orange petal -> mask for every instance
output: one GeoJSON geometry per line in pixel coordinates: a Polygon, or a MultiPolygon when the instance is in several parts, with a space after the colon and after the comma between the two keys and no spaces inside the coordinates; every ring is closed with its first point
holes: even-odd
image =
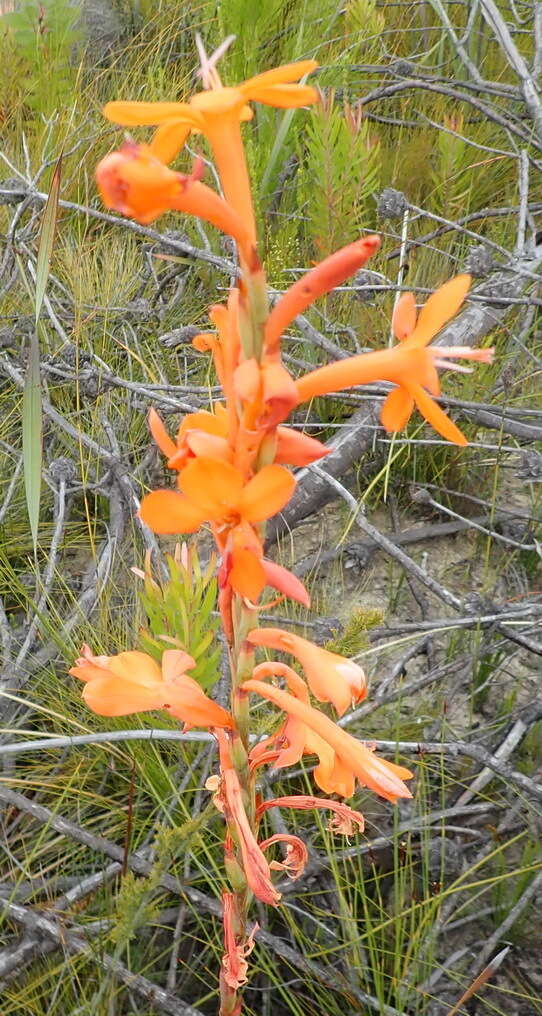
{"type": "Polygon", "coordinates": [[[204,511],[179,493],[172,490],[159,490],[150,493],[143,498],[138,514],[144,523],[157,534],[171,534],[195,532],[205,520],[206,516],[204,511]]]}
{"type": "Polygon", "coordinates": [[[226,462],[206,457],[202,457],[193,460],[182,472],[179,477],[179,485],[181,489],[205,514],[205,518],[218,521],[231,510],[236,508],[239,503],[243,488],[243,480],[242,475],[238,469],[226,462]]]}
{"type": "Polygon", "coordinates": [[[105,716],[120,716],[138,712],[161,709],[167,699],[163,683],[159,682],[151,688],[119,677],[105,676],[89,682],[85,686],[83,690],[83,697],[88,707],[98,714],[105,716]]]}
{"type": "Polygon", "coordinates": [[[240,400],[244,402],[251,402],[255,400],[259,393],[261,382],[261,377],[260,368],[255,358],[251,358],[246,360],[237,367],[234,374],[234,387],[235,393],[240,400]]]}
{"type": "Polygon", "coordinates": [[[196,129],[201,129],[202,121],[198,113],[187,104],[174,102],[155,102],[116,101],[107,103],[103,109],[103,113],[106,118],[115,123],[126,126],[134,126],[157,125],[176,120],[180,125],[184,123],[196,129]]]}
{"type": "Polygon", "coordinates": [[[408,390],[399,386],[388,394],[382,406],[380,413],[380,419],[383,427],[389,432],[397,432],[403,429],[406,425],[414,408],[414,399],[408,390]]]}
{"type": "Polygon", "coordinates": [[[203,410],[188,414],[182,420],[178,430],[177,437],[179,441],[182,436],[191,430],[203,431],[209,434],[224,437],[228,436],[228,428],[227,415],[222,411],[222,407],[217,406],[217,412],[213,413],[203,410]]]}
{"type": "Polygon", "coordinates": [[[419,346],[428,344],[442,328],[457,312],[462,305],[469,290],[472,280],[469,274],[460,274],[443,285],[430,296],[419,313],[415,329],[408,338],[408,344],[419,346]]]}
{"type": "Polygon", "coordinates": [[[109,658],[108,668],[110,672],[123,679],[141,686],[152,687],[158,682],[162,682],[162,673],[158,664],[149,654],[139,651],[126,651],[109,658]]]}
{"type": "Polygon", "coordinates": [[[169,458],[177,453],[177,446],[168,433],[158,413],[152,407],[149,412],[148,421],[150,431],[157,445],[166,457],[169,458]]]}
{"type": "Polygon", "coordinates": [[[281,85],[253,86],[251,89],[250,100],[258,102],[279,108],[296,108],[319,101],[319,93],[314,87],[292,84],[281,85]]]}
{"type": "Polygon", "coordinates": [[[266,575],[262,563],[254,553],[243,547],[235,549],[232,553],[233,566],[229,574],[229,581],[232,587],[238,594],[256,602],[266,584],[266,575]]]}
{"type": "Polygon", "coordinates": [[[283,426],[278,426],[276,433],[277,440],[275,458],[275,462],[302,467],[314,462],[330,453],[331,449],[320,442],[299,431],[283,426]]]}
{"type": "Polygon", "coordinates": [[[158,127],[151,141],[149,148],[151,154],[165,164],[172,162],[183,147],[189,133],[191,129],[190,125],[176,120],[167,121],[158,127]]]}
{"type": "Polygon", "coordinates": [[[206,695],[194,680],[185,675],[181,675],[175,682],[168,682],[163,685],[163,708],[167,709],[170,714],[190,727],[196,726],[229,728],[234,725],[230,714],[206,695]]]}
{"type": "Polygon", "coordinates": [[[225,438],[197,430],[192,431],[188,431],[185,440],[191,452],[196,456],[204,457],[204,456],[231,461],[232,455],[232,450],[228,442],[225,438]]]}
{"type": "Polygon", "coordinates": [[[403,341],[406,338],[413,332],[416,325],[417,313],[415,298],[413,293],[408,292],[401,295],[394,309],[392,317],[392,326],[394,334],[399,341],[403,341]]]}
{"type": "Polygon", "coordinates": [[[170,649],[163,652],[161,664],[161,670],[164,681],[173,681],[181,675],[186,676],[184,671],[194,668],[196,664],[195,660],[188,654],[182,650],[170,649]]]}
{"type": "Polygon", "coordinates": [[[456,425],[450,419],[447,415],[429,395],[420,387],[416,386],[412,391],[412,395],[419,410],[425,418],[441,436],[454,443],[461,446],[468,446],[468,441],[456,425]]]}
{"type": "Polygon", "coordinates": [[[266,584],[271,586],[281,592],[289,598],[295,600],[310,609],[310,597],[308,592],[303,584],[295,575],[285,568],[273,562],[264,559],[262,563],[266,584]]]}
{"type": "Polygon", "coordinates": [[[291,473],[283,467],[278,465],[270,465],[264,467],[246,486],[243,490],[240,506],[243,518],[250,522],[259,522],[269,518],[282,509],[292,495],[296,484],[295,479],[291,473]]]}
{"type": "Polygon", "coordinates": [[[307,60],[288,63],[261,73],[239,85],[238,87],[247,97],[253,86],[257,87],[271,85],[292,83],[297,81],[314,70],[319,66],[317,61],[313,60],[307,60]]]}
{"type": "Polygon", "coordinates": [[[106,676],[108,672],[104,667],[100,667],[91,663],[84,662],[80,664],[75,665],[68,670],[69,674],[85,682],[88,682],[106,676]]]}

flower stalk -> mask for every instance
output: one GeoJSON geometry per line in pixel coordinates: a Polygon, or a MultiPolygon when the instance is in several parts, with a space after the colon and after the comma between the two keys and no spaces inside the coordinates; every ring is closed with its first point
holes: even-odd
{"type": "Polygon", "coordinates": [[[440,433],[458,445],[467,441],[432,398],[440,392],[437,369],[459,355],[489,363],[491,351],[430,350],[429,342],[460,307],[471,283],[468,275],[459,276],[436,291],[417,317],[413,296],[400,299],[392,322],[399,345],[341,360],[294,380],[281,363],[280,342],[286,328],[317,299],[333,290],[379,251],[380,237],[368,235],[336,252],[297,281],[270,310],[265,276],[259,257],[253,203],[242,137],[242,125],[252,117],[252,102],[293,109],[319,100],[315,88],[298,82],[317,67],[311,60],[272,69],[232,88],[223,85],[215,65],[231,40],[209,57],[198,39],[203,88],[187,102],[110,102],[104,112],[111,121],[126,126],[155,126],[155,135],[144,145],[131,140],[101,161],[95,177],[106,206],[146,223],[172,209],[199,217],[235,239],[239,256],[239,277],[225,303],[209,308],[211,330],[195,337],[194,347],[211,354],[224,399],[207,410],[186,415],[173,438],[153,409],[149,417],[150,432],[175,476],[174,485],[147,493],[140,506],[139,517],[157,534],[192,534],[205,525],[212,532],[220,559],[218,603],[230,667],[230,710],[209,698],[188,672],[196,663],[184,650],[165,650],[160,664],[145,653],[128,652],[112,657],[94,655],[87,645],[69,673],[85,682],[84,698],[89,708],[105,716],[163,709],[186,726],[207,726],[217,741],[219,771],[206,783],[224,823],[224,867],[228,885],[223,894],[224,951],[220,973],[220,1016],[240,1016],[248,971],[247,959],[257,941],[257,925],[251,925],[250,912],[254,898],[275,908],[281,903],[272,872],[299,877],[307,860],[307,847],[296,834],[266,835],[266,814],[272,807],[329,810],[332,831],[348,836],[364,830],[363,815],[345,803],[360,785],[392,802],[409,797],[410,770],[379,758],[371,747],[345,731],[311,699],[338,716],[367,695],[366,676],[359,665],[284,629],[258,626],[259,611],[288,596],[309,609],[310,595],[297,577],[264,556],[265,522],[283,508],[293,494],[296,479],[288,467],[308,465],[327,454],[327,447],[283,423],[299,403],[356,384],[386,380],[396,385],[384,404],[382,422],[389,431],[402,428],[416,406],[440,433]],[[332,799],[309,795],[285,796],[262,802],[256,796],[261,767],[297,764],[305,755],[316,756],[315,784],[332,799]],[[192,132],[206,139],[219,175],[222,195],[203,184],[201,160],[188,177],[168,167],[192,132]],[[270,735],[254,746],[250,707],[254,694],[280,712],[270,735]],[[261,649],[293,656],[302,673],[280,660],[255,661],[261,649]]]}

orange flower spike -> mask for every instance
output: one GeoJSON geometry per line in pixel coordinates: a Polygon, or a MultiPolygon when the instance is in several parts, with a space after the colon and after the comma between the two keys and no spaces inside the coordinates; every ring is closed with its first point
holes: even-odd
{"type": "Polygon", "coordinates": [[[291,653],[299,660],[306,674],[310,690],[320,702],[332,702],[339,715],[343,715],[353,702],[358,702],[364,699],[366,694],[366,679],[363,669],[351,660],[317,646],[305,639],[284,630],[272,628],[262,628],[251,631],[246,638],[251,644],[291,653]]]}
{"type": "Polygon", "coordinates": [[[338,789],[337,777],[341,774],[345,785],[349,783],[348,777],[356,779],[362,784],[393,803],[400,798],[411,798],[412,795],[402,780],[412,778],[412,773],[408,770],[378,757],[364,744],[358,741],[321,712],[306,704],[287,692],[258,680],[251,679],[243,683],[242,687],[245,692],[254,692],[272,702],[291,717],[300,721],[326,743],[336,755],[336,768],[334,784],[330,788],[320,785],[327,792],[335,792],[345,796],[351,796],[338,789]]]}
{"type": "Polygon", "coordinates": [[[169,160],[179,151],[190,131],[201,132],[206,136],[211,146],[227,202],[235,209],[246,226],[251,244],[255,244],[256,232],[248,172],[241,137],[240,122],[251,118],[252,112],[247,106],[248,101],[256,101],[282,108],[294,108],[317,100],[318,94],[314,88],[293,84],[318,66],[315,61],[305,61],[285,66],[255,77],[236,87],[223,87],[215,65],[217,57],[223,54],[221,50],[209,58],[198,39],[201,63],[201,74],[205,90],[195,95],[186,103],[111,102],[106,105],[103,112],[107,118],[122,125],[161,125],[153,143],[160,155],[169,160]]]}
{"type": "Polygon", "coordinates": [[[188,726],[232,727],[233,722],[229,713],[206,696],[197,682],[184,672],[196,666],[193,658],[179,650],[167,650],[163,653],[161,666],[148,654],[136,651],[124,652],[112,657],[94,656],[88,646],[83,646],[82,655],[68,673],[85,682],[83,697],[88,707],[99,715],[108,716],[118,716],[153,710],[164,709],[188,726]]]}
{"type": "Polygon", "coordinates": [[[277,355],[281,336],[297,315],[302,313],[319,297],[333,290],[367,262],[380,246],[380,237],[371,234],[335,252],[298,280],[276,303],[267,320],[265,333],[266,349],[269,355],[277,355]]]}
{"type": "Polygon", "coordinates": [[[233,765],[230,740],[224,731],[217,729],[215,733],[219,746],[221,778],[221,792],[220,796],[227,824],[234,831],[241,852],[243,869],[249,888],[259,900],[270,905],[277,906],[282,896],[272,884],[269,865],[255,837],[243,804],[242,793],[238,775],[233,765]]]}
{"type": "Polygon", "coordinates": [[[198,179],[200,171],[197,166],[190,176],[172,171],[153,155],[148,146],[126,142],[119,151],[111,153],[100,162],[96,169],[96,180],[105,206],[147,225],[167,211],[174,210],[201,218],[236,240],[246,260],[253,260],[253,244],[243,223],[236,212],[217,194],[198,179]]]}
{"type": "MultiPolygon", "coordinates": [[[[470,275],[461,275],[442,286],[429,299],[419,315],[414,330],[393,348],[359,355],[327,365],[309,373],[297,381],[298,393],[301,401],[361,384],[368,384],[378,381],[390,381],[399,387],[387,396],[381,411],[381,422],[388,432],[398,431],[406,425],[415,405],[434,429],[449,441],[464,446],[469,442],[429,394],[438,395],[440,391],[437,369],[445,367],[464,372],[464,367],[449,362],[455,358],[491,364],[493,357],[493,349],[473,349],[469,347],[425,347],[461,306],[470,285],[470,275]]],[[[397,326],[403,336],[412,321],[411,313],[402,306],[397,326]]]]}

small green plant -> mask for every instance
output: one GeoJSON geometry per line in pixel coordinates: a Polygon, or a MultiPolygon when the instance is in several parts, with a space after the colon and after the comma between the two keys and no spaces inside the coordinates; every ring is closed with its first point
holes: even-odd
{"type": "Polygon", "coordinates": [[[3,19],[10,31],[12,44],[22,62],[21,77],[25,104],[32,109],[46,115],[70,101],[73,95],[74,81],[73,56],[75,48],[81,37],[78,8],[67,0],[23,0],[19,9],[4,15],[3,19]]]}

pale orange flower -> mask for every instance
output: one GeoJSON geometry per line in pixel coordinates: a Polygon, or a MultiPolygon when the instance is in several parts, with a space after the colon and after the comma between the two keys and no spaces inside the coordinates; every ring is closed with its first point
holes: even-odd
{"type": "Polygon", "coordinates": [[[274,703],[291,718],[301,722],[300,732],[303,736],[303,727],[317,736],[326,747],[326,755],[320,755],[317,783],[325,793],[336,793],[345,798],[353,795],[356,780],[379,795],[393,802],[400,798],[408,798],[412,796],[403,780],[412,778],[412,773],[405,768],[381,759],[365,744],[357,740],[322,713],[287,692],[258,680],[251,680],[242,683],[243,690],[256,693],[274,703]]]}
{"type": "Polygon", "coordinates": [[[250,185],[240,130],[240,122],[252,118],[252,112],[246,103],[254,101],[281,108],[294,108],[315,102],[319,94],[311,87],[294,83],[316,68],[316,62],[311,60],[289,64],[258,75],[235,87],[224,87],[212,62],[212,57],[203,68],[205,90],[195,95],[187,102],[109,102],[104,109],[104,115],[113,122],[126,126],[155,125],[159,127],[150,146],[151,152],[164,162],[168,162],[176,156],[191,131],[204,134],[211,146],[227,202],[238,212],[248,231],[251,243],[255,243],[256,233],[250,185]]]}
{"type": "Polygon", "coordinates": [[[247,637],[251,644],[291,653],[299,660],[307,677],[309,687],[316,698],[321,702],[332,702],[340,716],[354,703],[363,700],[366,694],[366,679],[363,669],[353,661],[320,647],[301,637],[281,629],[269,628],[253,629],[247,637]]]}
{"type": "Polygon", "coordinates": [[[459,275],[442,286],[427,300],[416,321],[413,314],[412,299],[404,303],[395,317],[395,328],[399,338],[406,337],[394,348],[359,355],[330,364],[309,373],[298,380],[297,387],[301,401],[361,384],[367,384],[377,381],[389,381],[399,386],[386,397],[381,415],[383,426],[391,432],[400,430],[406,425],[415,405],[430,424],[446,439],[463,446],[469,442],[430,395],[439,396],[440,390],[437,367],[464,369],[449,362],[455,358],[492,363],[493,349],[473,349],[469,347],[425,347],[461,307],[471,283],[470,275],[459,275]]]}
{"type": "Polygon", "coordinates": [[[184,723],[187,729],[194,726],[217,727],[232,727],[233,722],[229,713],[206,696],[197,682],[187,674],[186,670],[195,667],[195,660],[185,652],[173,649],[164,651],[161,666],[148,654],[137,651],[124,652],[114,656],[95,656],[88,646],[84,644],[80,656],[68,673],[85,682],[83,697],[90,709],[102,716],[118,716],[147,711],[163,709],[184,723]]]}

